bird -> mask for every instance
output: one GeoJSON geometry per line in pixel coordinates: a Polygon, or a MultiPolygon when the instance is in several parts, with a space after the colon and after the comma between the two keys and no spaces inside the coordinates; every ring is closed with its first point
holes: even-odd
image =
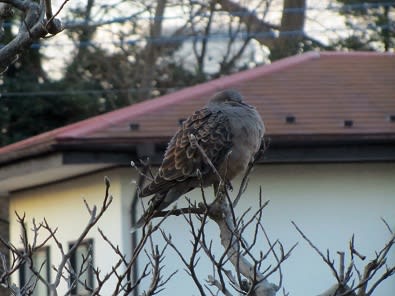
{"type": "Polygon", "coordinates": [[[229,182],[239,174],[245,171],[262,145],[265,128],[262,118],[256,108],[246,103],[240,93],[233,89],[225,89],[215,94],[204,107],[196,111],[184,121],[179,129],[170,140],[164,155],[162,163],[152,181],[141,190],[139,196],[143,198],[153,195],[145,212],[137,222],[135,227],[139,228],[149,221],[155,211],[161,211],[177,200],[181,196],[202,185],[206,187],[214,185],[214,190],[218,189],[219,181],[218,172],[225,181],[229,182]],[[218,171],[216,172],[208,162],[207,157],[218,171]],[[200,150],[204,150],[205,157],[200,150]],[[201,148],[197,147],[196,142],[201,148]]]}

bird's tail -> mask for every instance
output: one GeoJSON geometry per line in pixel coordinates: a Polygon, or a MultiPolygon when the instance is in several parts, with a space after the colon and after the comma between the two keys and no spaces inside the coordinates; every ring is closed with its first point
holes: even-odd
{"type": "Polygon", "coordinates": [[[141,228],[148,222],[147,218],[149,217],[145,215],[147,214],[143,214],[132,227],[132,232],[136,231],[137,230],[140,228],[141,228]]]}
{"type": "Polygon", "coordinates": [[[135,223],[131,228],[131,233],[133,233],[144,226],[144,225],[148,224],[151,219],[152,215],[153,214],[155,210],[150,206],[145,212],[135,223]]]}
{"type": "Polygon", "coordinates": [[[160,210],[164,208],[163,201],[166,195],[166,193],[157,193],[149,202],[149,206],[145,211],[143,214],[132,227],[132,233],[145,225],[148,224],[152,217],[155,211],[156,211],[160,210]]]}

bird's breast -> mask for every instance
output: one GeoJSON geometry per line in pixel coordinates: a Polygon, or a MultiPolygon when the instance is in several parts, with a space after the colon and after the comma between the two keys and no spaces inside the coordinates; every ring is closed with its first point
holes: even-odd
{"type": "Polygon", "coordinates": [[[264,126],[261,117],[256,111],[257,110],[250,108],[252,109],[242,109],[228,117],[232,132],[232,151],[229,157],[227,169],[227,178],[232,179],[237,175],[245,170],[255,154],[259,150],[264,132],[264,126]]]}

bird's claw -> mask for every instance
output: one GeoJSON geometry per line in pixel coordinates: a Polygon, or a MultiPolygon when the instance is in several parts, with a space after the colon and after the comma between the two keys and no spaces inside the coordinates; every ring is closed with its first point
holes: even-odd
{"type": "Polygon", "coordinates": [[[226,188],[231,191],[233,191],[233,187],[231,182],[228,180],[226,183],[226,188]]]}

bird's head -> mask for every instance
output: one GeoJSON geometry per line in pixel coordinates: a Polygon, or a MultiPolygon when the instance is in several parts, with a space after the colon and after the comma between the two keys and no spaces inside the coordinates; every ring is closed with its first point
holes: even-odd
{"type": "Polygon", "coordinates": [[[244,105],[243,99],[240,93],[235,90],[231,89],[227,89],[229,90],[224,90],[217,93],[212,97],[209,103],[210,104],[216,104],[235,105],[244,105]]]}

